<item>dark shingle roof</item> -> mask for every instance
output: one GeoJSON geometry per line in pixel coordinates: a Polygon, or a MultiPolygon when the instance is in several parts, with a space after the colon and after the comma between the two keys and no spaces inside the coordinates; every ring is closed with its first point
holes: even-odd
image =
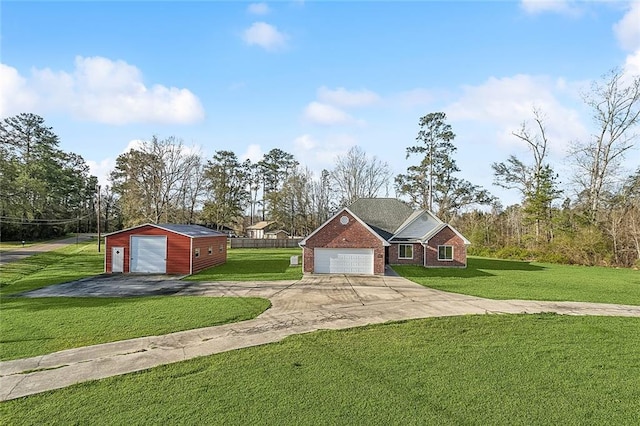
{"type": "Polygon", "coordinates": [[[215,230],[210,229],[200,225],[171,224],[157,224],[156,226],[160,228],[181,234],[194,238],[200,237],[221,236],[226,236],[226,234],[215,230]]]}
{"type": "Polygon", "coordinates": [[[348,209],[356,215],[382,237],[387,241],[406,220],[413,213],[413,209],[406,204],[399,200],[394,198],[360,198],[347,207],[348,209]]]}

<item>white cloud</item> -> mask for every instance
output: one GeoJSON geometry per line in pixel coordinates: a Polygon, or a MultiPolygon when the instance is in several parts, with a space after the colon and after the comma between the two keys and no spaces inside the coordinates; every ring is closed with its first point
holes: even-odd
{"type": "Polygon", "coordinates": [[[204,119],[204,111],[198,98],[190,90],[164,86],[158,84],[148,87],[144,84],[141,71],[136,67],[119,60],[115,61],[102,57],[81,57],[76,57],[74,70],[70,73],[63,71],[54,71],[48,68],[40,69],[32,69],[30,77],[21,77],[14,68],[3,65],[1,70],[2,76],[2,114],[24,109],[29,106],[36,111],[57,111],[69,113],[77,118],[109,124],[146,123],[191,123],[204,119]]]}
{"type": "Polygon", "coordinates": [[[264,22],[255,22],[249,28],[244,31],[243,36],[244,41],[249,45],[256,45],[270,51],[274,51],[282,49],[285,47],[288,39],[287,35],[279,31],[276,27],[264,22]]]}
{"type": "Polygon", "coordinates": [[[627,76],[636,76],[640,75],[640,48],[633,53],[627,56],[624,67],[624,71],[627,76]]]}
{"type": "Polygon", "coordinates": [[[570,98],[574,96],[575,87],[561,79],[555,80],[549,78],[524,75],[517,75],[513,77],[491,78],[481,85],[464,87],[462,97],[445,109],[450,119],[475,121],[485,125],[490,125],[496,128],[496,142],[509,146],[519,142],[510,132],[517,130],[523,121],[531,121],[533,117],[532,108],[537,108],[546,116],[544,121],[551,150],[558,154],[564,153],[571,142],[585,137],[588,133],[580,119],[579,111],[566,106],[558,98],[566,94],[570,98]]]}
{"type": "Polygon", "coordinates": [[[239,157],[242,162],[248,159],[253,163],[260,161],[263,157],[264,154],[262,150],[260,145],[256,144],[252,144],[248,146],[246,151],[239,157]]]}
{"type": "Polygon", "coordinates": [[[309,151],[317,147],[317,143],[314,141],[310,135],[305,134],[299,137],[294,140],[294,146],[297,151],[299,150],[304,151],[309,151]]]}
{"type": "Polygon", "coordinates": [[[97,162],[92,160],[87,160],[86,162],[89,167],[90,174],[98,178],[98,183],[104,187],[105,186],[110,185],[109,176],[111,172],[115,167],[116,163],[114,159],[110,158],[106,158],[101,161],[97,162]]]}
{"type": "Polygon", "coordinates": [[[357,140],[353,137],[347,134],[330,135],[321,141],[318,141],[308,134],[304,134],[294,139],[293,144],[295,157],[303,164],[307,165],[317,176],[324,169],[332,169],[335,164],[336,156],[345,155],[351,147],[357,145],[357,140]]]}
{"type": "Polygon", "coordinates": [[[327,125],[348,124],[356,121],[350,115],[338,108],[327,104],[314,101],[308,104],[304,112],[304,117],[309,121],[316,124],[327,125]]]}
{"type": "Polygon", "coordinates": [[[521,6],[528,14],[538,14],[547,12],[558,13],[568,15],[577,15],[581,13],[581,9],[571,0],[521,0],[521,6]]]}
{"type": "Polygon", "coordinates": [[[640,50],[640,2],[631,2],[630,8],[621,20],[614,25],[613,29],[619,43],[625,50],[630,51],[640,50]]]}
{"type": "Polygon", "coordinates": [[[27,85],[27,80],[20,75],[16,69],[0,63],[0,117],[5,117],[17,114],[25,111],[34,110],[37,103],[37,94],[27,85]]]}
{"type": "Polygon", "coordinates": [[[317,96],[319,100],[336,106],[349,107],[354,107],[371,105],[377,103],[380,99],[379,95],[372,91],[364,89],[362,90],[348,90],[342,87],[332,90],[322,85],[317,91],[317,96]]]}
{"type": "Polygon", "coordinates": [[[259,15],[263,15],[267,14],[271,11],[266,3],[253,3],[248,6],[247,11],[252,14],[259,15]]]}
{"type": "Polygon", "coordinates": [[[145,142],[144,140],[138,139],[133,139],[135,140],[130,140],[127,145],[121,153],[126,153],[132,150],[140,150],[143,146],[145,142]]]}

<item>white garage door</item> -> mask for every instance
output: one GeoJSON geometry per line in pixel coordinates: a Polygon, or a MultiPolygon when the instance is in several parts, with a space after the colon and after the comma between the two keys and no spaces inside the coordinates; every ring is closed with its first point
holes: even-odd
{"type": "Polygon", "coordinates": [[[314,273],[333,273],[356,274],[374,274],[374,249],[359,249],[351,248],[331,249],[315,248],[314,253],[314,273]]]}
{"type": "Polygon", "coordinates": [[[166,236],[131,236],[131,247],[130,251],[131,255],[130,272],[143,273],[166,273],[166,236]]]}

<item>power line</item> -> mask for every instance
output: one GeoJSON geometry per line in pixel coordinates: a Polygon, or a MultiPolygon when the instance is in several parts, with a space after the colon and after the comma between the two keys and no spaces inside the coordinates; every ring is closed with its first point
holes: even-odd
{"type": "Polygon", "coordinates": [[[92,216],[93,215],[85,215],[80,217],[65,219],[32,219],[30,220],[18,217],[0,216],[0,221],[7,223],[13,224],[30,225],[56,225],[74,223],[92,216]]]}

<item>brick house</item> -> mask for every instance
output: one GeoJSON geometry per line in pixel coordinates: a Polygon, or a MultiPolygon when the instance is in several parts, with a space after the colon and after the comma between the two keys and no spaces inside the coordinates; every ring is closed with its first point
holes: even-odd
{"type": "Polygon", "coordinates": [[[197,225],[161,224],[152,224],[148,223],[105,235],[105,273],[143,273],[176,274],[192,274],[210,267],[225,263],[227,256],[227,234],[197,225]]]}
{"type": "Polygon", "coordinates": [[[299,243],[303,250],[303,272],[311,273],[384,274],[385,264],[413,264],[428,267],[466,267],[466,247],[471,243],[456,230],[436,217],[433,213],[426,210],[414,210],[400,200],[389,198],[363,198],[344,208],[299,243]]]}

